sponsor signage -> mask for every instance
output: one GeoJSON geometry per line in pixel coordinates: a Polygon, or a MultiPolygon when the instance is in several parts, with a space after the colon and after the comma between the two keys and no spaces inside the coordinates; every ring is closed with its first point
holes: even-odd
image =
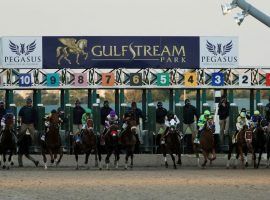
{"type": "Polygon", "coordinates": [[[1,67],[4,68],[14,68],[18,69],[37,68],[42,68],[42,37],[2,37],[2,63],[1,67]]]}
{"type": "Polygon", "coordinates": [[[0,68],[7,68],[24,69],[33,68],[56,69],[68,68],[77,69],[98,68],[102,69],[121,68],[161,68],[159,69],[170,68],[195,69],[200,68],[209,68],[238,67],[238,37],[218,37],[174,36],[46,36],[44,37],[2,37],[0,40],[0,68]]]}
{"type": "Polygon", "coordinates": [[[72,36],[64,37],[43,37],[43,68],[49,69],[62,68],[118,68],[122,67],[123,68],[199,68],[199,37],[183,37],[135,36],[88,36],[82,37],[72,36]]]}
{"type": "Polygon", "coordinates": [[[217,68],[228,67],[238,67],[238,37],[200,37],[200,67],[203,68],[212,68],[219,67],[217,68]]]}

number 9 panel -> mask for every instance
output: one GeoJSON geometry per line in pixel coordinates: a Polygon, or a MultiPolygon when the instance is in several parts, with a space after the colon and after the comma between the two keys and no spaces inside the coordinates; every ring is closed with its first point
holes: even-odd
{"type": "Polygon", "coordinates": [[[51,73],[47,74],[47,86],[51,87],[55,87],[59,86],[59,74],[57,73],[51,73]]]}

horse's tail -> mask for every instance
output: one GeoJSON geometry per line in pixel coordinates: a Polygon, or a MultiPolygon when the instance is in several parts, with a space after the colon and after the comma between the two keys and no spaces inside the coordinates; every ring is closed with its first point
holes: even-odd
{"type": "Polygon", "coordinates": [[[61,54],[61,50],[62,52],[63,47],[57,47],[56,51],[56,55],[57,59],[61,54]]]}

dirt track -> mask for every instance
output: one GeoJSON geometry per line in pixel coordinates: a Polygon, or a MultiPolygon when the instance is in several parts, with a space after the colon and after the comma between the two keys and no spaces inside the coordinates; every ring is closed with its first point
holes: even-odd
{"type": "MultiPolygon", "coordinates": [[[[119,169],[104,170],[100,171],[93,167],[93,160],[91,159],[91,167],[88,171],[82,164],[80,170],[76,171],[75,166],[74,157],[65,155],[63,161],[59,167],[51,167],[46,171],[41,167],[35,168],[32,163],[25,161],[25,168],[18,168],[15,157],[15,166],[9,170],[0,170],[0,199],[86,199],[127,199],[131,200],[142,199],[233,199],[270,199],[270,169],[265,169],[265,160],[261,169],[255,170],[250,167],[244,170],[240,169],[235,169],[226,170],[224,156],[220,155],[212,167],[208,167],[205,169],[200,169],[196,167],[196,160],[187,155],[183,159],[183,166],[174,171],[171,165],[166,170],[163,164],[161,155],[136,155],[134,169],[123,170],[123,155],[120,164],[119,169]]],[[[40,155],[35,157],[41,159],[40,155]]]]}

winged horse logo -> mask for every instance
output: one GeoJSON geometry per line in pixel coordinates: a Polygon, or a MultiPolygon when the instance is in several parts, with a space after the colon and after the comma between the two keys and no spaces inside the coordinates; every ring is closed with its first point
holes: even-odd
{"type": "Polygon", "coordinates": [[[58,59],[58,65],[61,65],[61,61],[62,59],[66,60],[70,65],[71,63],[71,62],[69,58],[68,58],[70,54],[75,54],[76,56],[76,64],[80,65],[79,60],[80,55],[84,56],[84,60],[86,60],[88,57],[88,52],[87,54],[84,50],[87,46],[87,40],[85,39],[81,39],[77,41],[75,38],[59,38],[58,40],[65,46],[59,46],[56,50],[56,56],[58,59]]]}
{"type": "Polygon", "coordinates": [[[233,46],[232,41],[231,41],[222,47],[222,46],[223,45],[218,43],[216,46],[208,41],[207,40],[206,48],[207,48],[209,52],[214,53],[212,54],[217,55],[219,54],[223,56],[229,52],[230,52],[233,46]]]}
{"type": "Polygon", "coordinates": [[[36,41],[33,41],[33,42],[26,46],[25,47],[25,43],[20,43],[20,46],[9,40],[9,47],[12,52],[19,56],[21,55],[25,55],[26,56],[33,52],[35,50],[36,46],[36,41]]]}

